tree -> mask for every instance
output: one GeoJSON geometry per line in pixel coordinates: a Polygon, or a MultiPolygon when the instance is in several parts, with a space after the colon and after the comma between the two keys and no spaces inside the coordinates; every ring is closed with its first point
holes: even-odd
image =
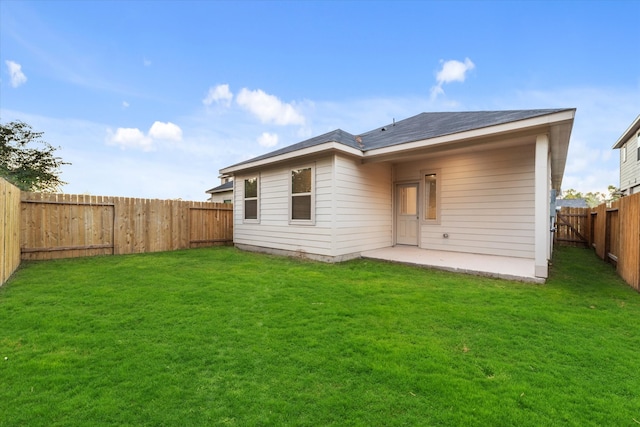
{"type": "Polygon", "coordinates": [[[13,121],[6,124],[0,124],[0,176],[24,191],[45,192],[54,192],[59,191],[60,187],[66,183],[59,178],[61,165],[69,164],[53,154],[57,149],[42,139],[43,132],[34,132],[31,126],[21,121],[13,121]],[[39,143],[41,147],[33,147],[39,143]]]}
{"type": "Polygon", "coordinates": [[[616,200],[620,198],[620,190],[613,185],[608,185],[608,194],[601,192],[589,192],[585,194],[579,192],[574,189],[570,189],[563,191],[562,196],[563,199],[585,199],[589,207],[593,207],[597,206],[603,203],[607,203],[616,200]]]}

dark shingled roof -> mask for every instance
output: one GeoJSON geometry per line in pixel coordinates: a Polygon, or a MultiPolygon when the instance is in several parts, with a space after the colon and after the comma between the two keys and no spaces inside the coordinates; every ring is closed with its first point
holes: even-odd
{"type": "Polygon", "coordinates": [[[234,189],[233,188],[233,181],[229,181],[225,183],[219,186],[218,186],[206,191],[206,193],[214,193],[226,191],[234,189]]]}
{"type": "Polygon", "coordinates": [[[240,165],[280,155],[329,142],[336,142],[359,149],[362,148],[357,145],[354,135],[348,133],[340,129],[335,130],[316,137],[270,152],[233,165],[234,166],[240,165]]]}
{"type": "Polygon", "coordinates": [[[361,135],[364,151],[381,148],[463,132],[517,121],[558,112],[565,109],[548,109],[542,110],[487,111],[473,112],[444,112],[422,113],[404,120],[368,132],[361,135]]]}
{"type": "Polygon", "coordinates": [[[453,134],[532,118],[564,111],[568,109],[538,109],[536,110],[486,111],[468,112],[441,112],[423,113],[370,131],[357,136],[339,129],[327,133],[253,158],[230,166],[231,167],[269,158],[329,142],[337,142],[364,152],[371,150],[453,134]]]}
{"type": "Polygon", "coordinates": [[[584,198],[580,198],[578,199],[556,199],[556,206],[559,207],[582,208],[586,208],[589,207],[587,202],[584,198]]]}

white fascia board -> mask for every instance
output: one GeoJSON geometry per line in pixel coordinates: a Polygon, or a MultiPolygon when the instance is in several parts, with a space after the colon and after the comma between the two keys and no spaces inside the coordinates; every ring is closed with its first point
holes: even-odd
{"type": "Polygon", "coordinates": [[[634,121],[620,137],[613,146],[612,149],[620,149],[640,128],[640,115],[639,115],[634,121]]]}
{"type": "Polygon", "coordinates": [[[476,129],[408,143],[400,144],[388,147],[370,150],[364,154],[364,159],[369,159],[385,155],[404,152],[427,147],[463,141],[462,140],[479,138],[497,134],[502,134],[524,130],[544,126],[548,126],[560,122],[568,120],[573,120],[575,113],[575,109],[572,109],[546,115],[493,126],[476,129]]]}
{"type": "Polygon", "coordinates": [[[277,163],[311,155],[315,155],[326,152],[338,151],[358,157],[362,157],[363,153],[359,150],[337,142],[329,142],[317,145],[262,159],[228,167],[220,170],[220,174],[229,175],[245,170],[257,168],[274,163],[277,163]]]}

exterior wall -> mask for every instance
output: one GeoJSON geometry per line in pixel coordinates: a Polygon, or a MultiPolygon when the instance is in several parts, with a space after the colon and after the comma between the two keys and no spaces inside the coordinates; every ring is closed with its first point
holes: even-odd
{"type": "Polygon", "coordinates": [[[626,161],[623,161],[623,152],[624,148],[620,149],[620,189],[624,191],[627,195],[631,194],[640,193],[640,160],[638,157],[638,149],[639,145],[638,136],[638,132],[634,136],[627,140],[624,146],[626,147],[626,161]]]}
{"type": "Polygon", "coordinates": [[[391,246],[393,233],[392,182],[392,168],[390,164],[382,163],[363,164],[358,160],[341,156],[336,156],[335,164],[336,228],[335,250],[337,254],[345,254],[391,246]]]}
{"type": "Polygon", "coordinates": [[[257,175],[253,174],[235,176],[234,207],[234,244],[243,249],[257,250],[278,254],[293,254],[328,261],[337,261],[358,256],[361,251],[390,246],[392,235],[392,181],[391,166],[387,164],[363,164],[359,161],[340,155],[330,155],[311,162],[303,162],[264,169],[259,172],[259,223],[251,223],[243,220],[243,180],[257,175]],[[289,187],[290,169],[307,165],[315,165],[315,225],[290,224],[289,217],[290,192],[289,187]]]}
{"type": "MultiPolygon", "coordinates": [[[[429,224],[421,221],[419,247],[428,249],[529,258],[534,259],[535,252],[535,144],[487,151],[478,151],[445,156],[398,164],[395,168],[395,181],[420,180],[420,193],[424,191],[420,170],[439,169],[441,177],[440,214],[440,224],[429,224]]],[[[425,203],[420,199],[421,210],[425,203]]]]}
{"type": "Polygon", "coordinates": [[[266,168],[259,172],[259,203],[259,223],[251,223],[244,220],[244,179],[256,176],[255,174],[235,176],[234,207],[234,242],[241,247],[267,248],[297,253],[301,255],[312,254],[323,256],[333,256],[332,246],[333,238],[332,226],[333,222],[332,214],[333,206],[332,192],[333,156],[328,156],[311,161],[266,168]],[[298,225],[290,224],[289,217],[289,182],[291,168],[315,165],[315,225],[298,225]]]}
{"type": "Polygon", "coordinates": [[[227,200],[231,201],[228,203],[233,203],[233,191],[226,191],[224,192],[211,194],[211,196],[208,200],[208,201],[216,203],[225,203],[226,199],[227,200]]]}

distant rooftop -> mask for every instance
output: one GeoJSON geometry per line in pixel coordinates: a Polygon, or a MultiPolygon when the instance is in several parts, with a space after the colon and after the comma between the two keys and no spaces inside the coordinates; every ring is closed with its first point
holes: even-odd
{"type": "Polygon", "coordinates": [[[580,198],[578,199],[556,199],[556,207],[560,207],[581,208],[585,208],[589,207],[587,202],[586,199],[580,198]]]}
{"type": "Polygon", "coordinates": [[[206,193],[212,194],[226,191],[233,190],[233,181],[230,181],[218,186],[206,191],[206,193]]]}

